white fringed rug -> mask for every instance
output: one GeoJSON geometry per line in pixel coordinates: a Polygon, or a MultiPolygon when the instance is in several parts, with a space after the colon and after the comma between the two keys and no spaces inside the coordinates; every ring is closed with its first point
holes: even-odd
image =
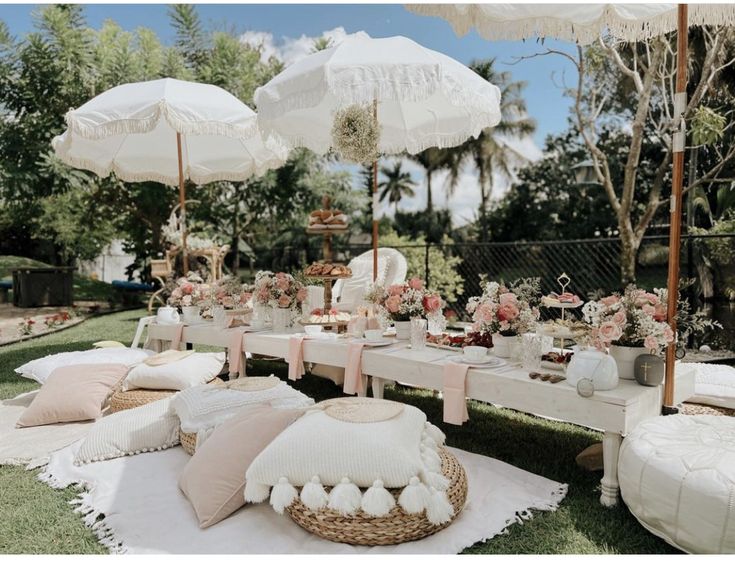
{"type": "Polygon", "coordinates": [[[180,447],[75,467],[72,458],[80,442],[53,454],[38,478],[57,489],[76,483],[83,485],[84,491],[73,503],[100,540],[111,552],[139,554],[159,553],[180,554],[249,554],[272,553],[325,554],[365,553],[454,554],[479,541],[483,541],[500,533],[511,524],[531,517],[531,510],[555,510],[566,494],[567,486],[530,473],[493,459],[452,448],[468,473],[469,495],[465,509],[449,527],[425,539],[395,546],[359,547],[329,542],[306,532],[285,516],[278,515],[266,504],[246,506],[224,521],[205,530],[199,528],[193,509],[178,488],[178,477],[189,457],[180,447]]]}

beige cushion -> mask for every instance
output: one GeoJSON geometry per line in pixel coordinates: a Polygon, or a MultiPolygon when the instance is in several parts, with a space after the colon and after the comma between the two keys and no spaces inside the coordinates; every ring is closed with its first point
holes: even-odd
{"type": "Polygon", "coordinates": [[[114,385],[123,379],[128,370],[128,366],[121,364],[77,364],[58,368],[52,372],[30,405],[18,420],[17,427],[26,427],[97,419],[101,416],[103,407],[114,385]]]}
{"type": "Polygon", "coordinates": [[[195,353],[181,359],[160,365],[149,365],[141,363],[132,368],[126,377],[123,388],[124,390],[139,389],[173,390],[182,390],[209,382],[221,372],[225,362],[225,353],[195,353]]]}
{"type": "Polygon", "coordinates": [[[245,473],[251,463],[266,446],[305,411],[297,409],[276,409],[265,404],[247,408],[217,427],[203,445],[199,447],[184,469],[179,481],[179,486],[192,504],[202,529],[211,526],[226,518],[245,504],[244,499],[245,473]]]}

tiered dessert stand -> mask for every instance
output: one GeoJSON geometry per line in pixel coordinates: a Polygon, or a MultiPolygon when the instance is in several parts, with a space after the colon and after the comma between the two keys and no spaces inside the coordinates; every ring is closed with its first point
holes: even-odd
{"type": "MultiPolygon", "coordinates": [[[[549,324],[540,324],[537,330],[537,334],[560,340],[560,353],[564,355],[567,343],[565,342],[574,340],[575,336],[571,329],[565,326],[561,326],[554,323],[551,330],[548,329],[549,324]]],[[[575,309],[583,305],[581,300],[574,302],[563,302],[545,296],[542,300],[542,305],[548,308],[560,310],[560,318],[562,322],[566,322],[566,310],[575,309]]],[[[561,295],[564,295],[571,280],[566,273],[562,273],[557,280],[561,287],[561,295]]]]}
{"type": "MultiPolygon", "coordinates": [[[[323,239],[322,249],[323,253],[323,258],[325,263],[332,263],[333,259],[332,237],[337,234],[341,234],[347,232],[347,226],[332,228],[316,228],[308,226],[305,232],[310,235],[321,235],[323,239]]],[[[323,281],[324,295],[324,313],[328,314],[332,306],[332,288],[335,281],[341,279],[350,278],[351,275],[306,275],[312,279],[317,279],[323,281]]],[[[346,322],[321,323],[325,329],[336,329],[347,326],[346,322]]],[[[323,209],[330,209],[330,198],[327,196],[323,196],[323,209]]]]}

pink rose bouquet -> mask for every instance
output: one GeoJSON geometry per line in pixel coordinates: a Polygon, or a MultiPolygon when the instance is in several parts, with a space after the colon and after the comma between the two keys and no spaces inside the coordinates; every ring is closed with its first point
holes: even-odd
{"type": "Polygon", "coordinates": [[[236,277],[224,277],[215,283],[212,292],[212,301],[214,305],[222,306],[227,309],[236,309],[245,307],[249,303],[253,296],[251,286],[243,285],[236,277]]]}
{"type": "Polygon", "coordinates": [[[283,272],[275,273],[268,271],[259,271],[256,275],[252,294],[253,302],[263,306],[295,310],[300,309],[302,303],[306,298],[307,294],[307,290],[303,284],[291,275],[283,272]]]}
{"type": "Polygon", "coordinates": [[[208,306],[211,302],[211,296],[212,288],[210,284],[204,282],[202,278],[196,273],[192,271],[186,277],[182,277],[176,280],[176,284],[171,293],[167,301],[169,305],[177,307],[198,306],[208,306]]]}
{"type": "Polygon", "coordinates": [[[392,285],[386,288],[380,285],[375,285],[371,288],[366,296],[367,300],[377,305],[384,313],[387,318],[393,321],[408,321],[414,318],[428,318],[441,317],[445,303],[438,294],[425,288],[424,282],[420,278],[414,277],[406,282],[392,285]]]}
{"type": "Polygon", "coordinates": [[[491,281],[482,282],[482,295],[469,299],[466,309],[472,318],[473,324],[473,331],[479,333],[498,333],[505,336],[515,336],[533,330],[539,318],[538,302],[540,297],[539,279],[524,279],[511,283],[510,288],[502,283],[491,281]]]}
{"type": "Polygon", "coordinates": [[[653,293],[629,285],[623,294],[614,294],[595,301],[587,302],[582,309],[584,320],[588,325],[587,342],[598,349],[605,349],[612,345],[635,347],[644,347],[654,353],[660,352],[669,344],[674,341],[674,333],[666,321],[666,290],[656,288],[653,293]]]}

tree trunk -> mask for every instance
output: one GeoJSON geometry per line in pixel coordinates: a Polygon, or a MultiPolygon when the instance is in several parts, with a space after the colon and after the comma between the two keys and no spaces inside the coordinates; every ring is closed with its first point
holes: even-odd
{"type": "Polygon", "coordinates": [[[427,170],[426,174],[427,186],[427,205],[426,212],[430,214],[433,212],[432,189],[431,184],[432,172],[427,170]]]}
{"type": "Polygon", "coordinates": [[[483,182],[480,187],[481,193],[480,216],[480,227],[481,231],[480,233],[482,242],[487,242],[488,238],[487,219],[487,202],[488,198],[487,194],[487,190],[483,182]]]}
{"type": "Polygon", "coordinates": [[[234,276],[238,275],[240,263],[239,254],[239,240],[240,236],[239,217],[239,197],[236,193],[236,198],[234,208],[234,212],[232,222],[231,249],[232,256],[231,269],[234,276]]]}
{"type": "Polygon", "coordinates": [[[636,279],[636,265],[637,255],[640,245],[640,240],[636,239],[631,228],[627,227],[620,219],[619,226],[621,246],[620,257],[621,282],[624,287],[628,284],[635,283],[636,279]]]}

